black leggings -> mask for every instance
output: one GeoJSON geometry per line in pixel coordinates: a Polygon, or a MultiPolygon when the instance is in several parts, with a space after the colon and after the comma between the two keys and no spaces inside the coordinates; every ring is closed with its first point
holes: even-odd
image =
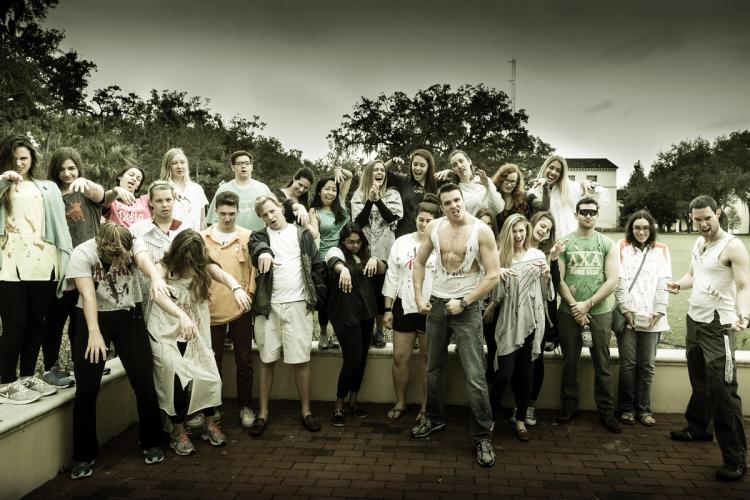
{"type": "Polygon", "coordinates": [[[337,398],[342,399],[347,397],[349,393],[358,393],[363,380],[374,322],[373,318],[363,320],[356,324],[346,326],[332,322],[335,334],[341,347],[343,363],[339,376],[337,388],[337,398]]]}
{"type": "Polygon", "coordinates": [[[0,319],[2,323],[2,335],[0,335],[0,383],[5,384],[17,380],[16,368],[20,362],[20,376],[24,377],[34,375],[50,305],[55,297],[57,281],[0,281],[0,319]]]}
{"type": "Polygon", "coordinates": [[[516,417],[520,422],[524,419],[532,391],[532,368],[531,353],[534,336],[534,331],[526,337],[523,346],[509,354],[498,357],[498,368],[490,394],[491,402],[494,416],[500,407],[505,388],[509,381],[516,401],[516,417]]]}
{"type": "Polygon", "coordinates": [[[48,316],[47,324],[45,333],[42,339],[42,348],[45,371],[49,371],[58,361],[59,355],[65,323],[69,320],[68,331],[68,336],[71,347],[74,342],[75,323],[76,315],[76,305],[78,300],[79,294],[77,290],[68,290],[63,293],[63,297],[59,298],[55,297],[52,302],[48,316]]]}
{"type": "MultiPolygon", "coordinates": [[[[185,422],[189,405],[190,393],[189,388],[183,388],[178,375],[175,374],[174,381],[174,400],[175,416],[170,416],[170,420],[174,423],[181,424],[185,422]]],[[[181,355],[184,356],[188,343],[178,341],[177,344],[178,349],[181,355]]],[[[206,416],[214,416],[215,412],[213,407],[209,408],[204,408],[201,412],[206,416]]]]}
{"type": "Polygon", "coordinates": [[[488,323],[483,323],[483,333],[487,349],[486,364],[485,377],[488,384],[492,383],[495,377],[494,361],[496,356],[497,348],[495,337],[496,326],[498,319],[499,307],[496,307],[492,320],[488,323]]]}

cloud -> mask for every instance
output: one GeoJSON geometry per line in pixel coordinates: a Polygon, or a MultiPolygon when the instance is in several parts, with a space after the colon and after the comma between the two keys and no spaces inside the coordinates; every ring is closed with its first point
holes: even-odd
{"type": "Polygon", "coordinates": [[[634,110],[632,107],[627,109],[623,112],[623,116],[630,116],[634,110]]]}
{"type": "Polygon", "coordinates": [[[596,113],[612,108],[614,105],[614,101],[611,99],[607,99],[590,106],[586,107],[585,110],[588,113],[596,113]]]}

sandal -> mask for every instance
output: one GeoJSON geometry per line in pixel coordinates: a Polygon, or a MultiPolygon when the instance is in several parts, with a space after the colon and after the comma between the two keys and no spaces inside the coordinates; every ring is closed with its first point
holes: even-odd
{"type": "Polygon", "coordinates": [[[655,419],[650,415],[642,415],[639,420],[642,425],[649,427],[654,426],[656,423],[655,419]]]}
{"type": "Polygon", "coordinates": [[[620,419],[622,422],[628,425],[632,425],[635,424],[635,416],[633,412],[629,412],[625,411],[627,412],[622,412],[620,419]]]}
{"type": "Polygon", "coordinates": [[[390,409],[387,413],[387,417],[391,420],[395,421],[400,419],[403,414],[406,410],[406,408],[399,408],[395,406],[394,407],[390,409]]]}

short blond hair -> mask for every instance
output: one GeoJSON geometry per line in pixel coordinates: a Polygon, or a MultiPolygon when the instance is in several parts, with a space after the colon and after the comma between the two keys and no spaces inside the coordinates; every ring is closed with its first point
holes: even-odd
{"type": "Polygon", "coordinates": [[[283,205],[279,201],[277,197],[272,193],[267,193],[256,198],[254,206],[255,212],[258,217],[261,217],[261,211],[264,204],[269,201],[273,202],[277,206],[283,209],[283,205]]]}

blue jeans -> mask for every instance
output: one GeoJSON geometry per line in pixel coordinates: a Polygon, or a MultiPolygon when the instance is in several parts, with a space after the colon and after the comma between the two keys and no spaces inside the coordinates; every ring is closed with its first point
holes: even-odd
{"type": "Polygon", "coordinates": [[[654,332],[638,331],[628,328],[623,333],[617,335],[620,368],[619,373],[619,407],[622,412],[634,412],[638,417],[652,414],[650,403],[650,392],[655,369],[655,357],[661,332],[654,332]]]}
{"type": "Polygon", "coordinates": [[[468,422],[472,440],[475,444],[482,440],[490,439],[490,429],[493,422],[485,374],[486,361],[484,351],[481,314],[478,303],[471,304],[458,315],[450,315],[446,309],[447,299],[430,297],[432,308],[427,317],[426,326],[426,333],[429,339],[427,378],[427,397],[426,416],[435,423],[445,423],[443,397],[445,382],[445,370],[447,358],[447,350],[452,332],[455,336],[456,346],[461,364],[465,373],[465,389],[471,412],[468,422]]]}

